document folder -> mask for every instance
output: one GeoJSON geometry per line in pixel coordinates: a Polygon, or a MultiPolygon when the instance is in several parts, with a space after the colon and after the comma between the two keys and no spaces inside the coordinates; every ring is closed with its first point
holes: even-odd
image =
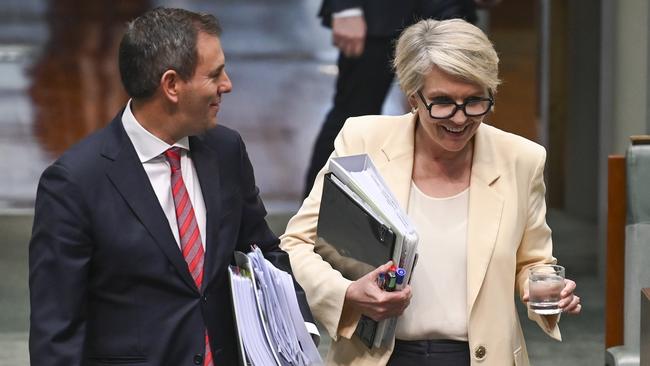
{"type": "Polygon", "coordinates": [[[228,268],[239,353],[240,365],[263,366],[296,366],[323,365],[320,355],[307,330],[299,308],[291,275],[274,267],[269,261],[264,258],[259,248],[254,248],[250,254],[235,252],[235,265],[228,268]]]}
{"type": "MultiPolygon", "coordinates": [[[[372,162],[367,154],[331,158],[329,165],[330,173],[325,175],[318,224],[315,251],[319,254],[345,277],[351,280],[356,280],[391,259],[402,268],[408,271],[403,283],[408,283],[417,258],[417,247],[418,237],[412,224],[372,162]]],[[[363,315],[355,333],[369,348],[387,346],[394,335],[397,318],[392,318],[377,322],[363,315]]]]}
{"type": "Polygon", "coordinates": [[[329,163],[329,170],[347,187],[352,191],[386,223],[396,235],[396,240],[392,260],[401,267],[407,270],[405,282],[409,281],[413,266],[415,262],[418,237],[414,226],[395,198],[387,184],[377,170],[368,154],[361,154],[332,158],[329,163]]]}
{"type": "Polygon", "coordinates": [[[378,266],[384,264],[393,257],[396,236],[388,226],[357,196],[346,188],[336,177],[329,173],[325,177],[317,230],[317,239],[315,247],[315,251],[348,279],[355,280],[363,276],[378,266]]]}

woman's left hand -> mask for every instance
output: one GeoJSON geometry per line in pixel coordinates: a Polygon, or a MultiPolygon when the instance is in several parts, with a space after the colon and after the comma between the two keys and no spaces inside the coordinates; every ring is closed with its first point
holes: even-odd
{"type": "Polygon", "coordinates": [[[567,313],[571,314],[576,315],[580,313],[582,307],[580,301],[580,297],[576,296],[574,293],[576,287],[576,283],[572,280],[568,279],[565,279],[565,286],[561,293],[561,299],[559,303],[559,307],[561,308],[563,313],[567,313]]]}

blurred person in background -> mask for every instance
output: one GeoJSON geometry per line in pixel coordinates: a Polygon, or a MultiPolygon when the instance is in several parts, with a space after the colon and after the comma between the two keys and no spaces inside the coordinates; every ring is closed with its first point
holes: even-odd
{"type": "Polygon", "coordinates": [[[444,19],[461,18],[473,23],[477,20],[476,8],[492,6],[501,0],[323,0],[319,14],[322,20],[323,25],[332,28],[332,42],[339,50],[338,71],[332,108],[327,114],[316,139],[306,174],[303,193],[303,197],[308,196],[318,172],[325,163],[334,148],[333,142],[346,119],[353,116],[381,114],[383,104],[394,78],[394,74],[391,63],[394,42],[401,30],[420,19],[444,19]]]}

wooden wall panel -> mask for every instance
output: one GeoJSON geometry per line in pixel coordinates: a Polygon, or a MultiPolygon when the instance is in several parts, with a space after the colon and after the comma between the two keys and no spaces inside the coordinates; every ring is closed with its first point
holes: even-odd
{"type": "Polygon", "coordinates": [[[624,287],[625,237],[626,211],[626,170],[625,157],[621,155],[613,155],[608,158],[608,195],[606,272],[605,321],[605,348],[623,344],[624,340],[623,328],[624,324],[624,287]]]}

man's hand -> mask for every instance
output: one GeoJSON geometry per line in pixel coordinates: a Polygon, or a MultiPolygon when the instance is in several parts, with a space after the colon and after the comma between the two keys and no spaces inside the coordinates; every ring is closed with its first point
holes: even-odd
{"type": "Polygon", "coordinates": [[[366,23],[363,16],[352,16],[348,17],[334,17],[332,20],[332,30],[333,44],[347,57],[357,57],[361,55],[364,48],[366,33],[366,23]]]}
{"type": "Polygon", "coordinates": [[[377,321],[392,317],[401,315],[409,304],[412,295],[410,286],[407,286],[401,290],[390,292],[384,291],[380,289],[377,283],[377,278],[379,273],[386,272],[390,269],[392,262],[388,262],[361,278],[353,282],[348,288],[346,292],[345,299],[346,305],[353,307],[363,314],[377,321]]]}

